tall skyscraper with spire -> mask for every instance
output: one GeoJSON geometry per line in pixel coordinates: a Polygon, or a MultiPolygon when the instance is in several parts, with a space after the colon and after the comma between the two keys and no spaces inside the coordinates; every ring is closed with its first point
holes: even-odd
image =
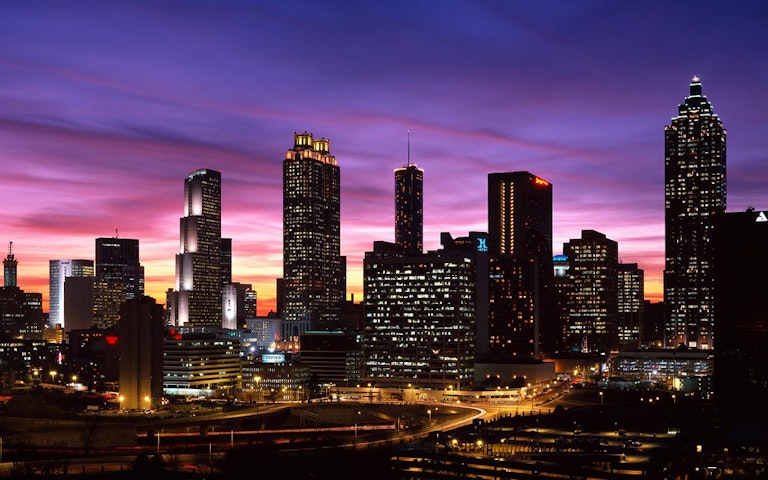
{"type": "Polygon", "coordinates": [[[184,183],[184,216],[180,220],[180,251],[176,256],[176,278],[175,289],[168,292],[169,324],[177,326],[222,328],[222,284],[221,269],[222,265],[221,246],[221,173],[212,169],[200,168],[189,173],[184,183]]]}
{"type": "Polygon", "coordinates": [[[410,145],[409,143],[408,161],[407,165],[395,170],[395,242],[402,247],[407,255],[417,255],[423,253],[423,171],[410,161],[410,145]]]}
{"type": "Polygon", "coordinates": [[[337,328],[339,324],[339,310],[343,299],[340,248],[340,172],[336,159],[329,151],[329,139],[313,139],[312,133],[294,133],[294,145],[287,153],[283,163],[283,287],[282,328],[283,340],[297,342],[301,333],[310,330],[337,328]]]}
{"type": "Polygon", "coordinates": [[[9,242],[9,248],[8,253],[3,261],[4,269],[4,287],[17,287],[17,268],[18,262],[15,257],[13,253],[13,242],[9,242]]]}
{"type": "Polygon", "coordinates": [[[714,313],[713,277],[712,216],[726,211],[726,132],[719,117],[714,113],[712,105],[702,93],[700,78],[694,77],[690,85],[690,94],[678,108],[678,113],[665,128],[665,268],[664,275],[665,347],[672,348],[682,345],[692,348],[714,349],[713,327],[714,313]]]}

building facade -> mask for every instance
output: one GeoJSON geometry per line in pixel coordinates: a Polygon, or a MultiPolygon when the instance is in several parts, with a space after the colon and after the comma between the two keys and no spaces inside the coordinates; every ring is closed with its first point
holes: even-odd
{"type": "Polygon", "coordinates": [[[618,329],[619,345],[621,349],[639,349],[641,341],[641,326],[643,321],[644,307],[644,272],[636,263],[628,264],[620,263],[617,270],[618,290],[618,329]]]}
{"type": "Polygon", "coordinates": [[[395,170],[395,242],[402,247],[407,255],[417,255],[423,253],[423,171],[415,165],[410,163],[406,166],[395,170]]]}
{"type": "Polygon", "coordinates": [[[567,345],[585,352],[604,352],[618,349],[618,244],[601,233],[593,230],[583,230],[580,239],[572,239],[564,245],[564,255],[568,257],[570,287],[568,293],[567,303],[568,321],[566,331],[566,339],[567,345]]]}
{"type": "Polygon", "coordinates": [[[751,209],[745,212],[726,213],[715,216],[713,234],[715,286],[715,334],[717,338],[717,346],[714,350],[715,360],[715,374],[714,381],[715,403],[724,424],[747,422],[759,422],[768,425],[768,416],[765,406],[768,401],[768,310],[766,304],[768,257],[765,252],[768,241],[768,211],[755,211],[751,209]]]}
{"type": "Polygon", "coordinates": [[[174,290],[170,291],[167,301],[169,320],[169,324],[175,326],[205,327],[222,328],[221,227],[221,172],[208,169],[198,169],[190,173],[184,183],[184,216],[180,220],[180,250],[176,257],[176,278],[174,290]]]}
{"type": "Polygon", "coordinates": [[[64,316],[64,287],[66,278],[71,277],[93,277],[95,273],[93,260],[73,259],[65,260],[49,260],[49,324],[52,328],[59,324],[62,328],[66,328],[64,316]]]}
{"type": "Polygon", "coordinates": [[[477,276],[476,261],[464,251],[440,250],[416,257],[405,256],[400,245],[386,242],[374,242],[374,250],[366,253],[364,260],[364,298],[365,312],[363,350],[364,360],[363,381],[378,387],[394,386],[445,389],[449,387],[461,390],[471,385],[474,378],[474,364],[476,337],[476,294],[477,276]]]}
{"type": "Polygon", "coordinates": [[[551,353],[561,341],[554,299],[554,275],[552,259],[552,184],[528,172],[520,171],[488,174],[488,244],[490,255],[489,353],[519,358],[524,357],[539,358],[543,349],[551,353]]]}
{"type": "Polygon", "coordinates": [[[664,295],[666,329],[665,346],[670,349],[682,345],[691,348],[709,349],[714,347],[713,330],[714,317],[712,231],[712,216],[726,211],[726,132],[719,117],[714,113],[712,105],[703,94],[700,80],[694,77],[690,85],[690,94],[678,108],[678,113],[665,128],[665,250],[664,295]]]}
{"type": "Polygon", "coordinates": [[[282,309],[283,341],[298,341],[301,333],[308,330],[323,330],[336,328],[339,321],[339,309],[343,299],[340,248],[340,173],[336,158],[329,152],[329,139],[313,139],[312,133],[294,133],[294,145],[287,153],[283,163],[283,294],[282,309]]]}

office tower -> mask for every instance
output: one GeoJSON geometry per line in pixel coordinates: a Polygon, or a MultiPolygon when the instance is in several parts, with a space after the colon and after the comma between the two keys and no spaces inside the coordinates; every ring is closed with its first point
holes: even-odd
{"type": "Polygon", "coordinates": [[[232,238],[221,238],[221,278],[222,286],[232,283],[232,238]]]}
{"type": "Polygon", "coordinates": [[[344,293],[341,289],[340,228],[340,173],[336,159],[329,151],[329,139],[313,139],[312,133],[294,133],[294,146],[287,152],[283,165],[283,271],[284,293],[282,310],[283,326],[283,340],[298,342],[300,334],[308,330],[320,330],[335,329],[339,321],[339,310],[344,293]]]}
{"type": "Polygon", "coordinates": [[[568,257],[564,255],[554,255],[553,260],[554,271],[553,288],[554,303],[556,310],[557,325],[556,327],[558,343],[558,349],[562,349],[566,344],[566,329],[568,322],[568,312],[567,305],[568,299],[571,289],[571,283],[569,273],[570,267],[568,257]]]}
{"type": "Polygon", "coordinates": [[[414,164],[410,164],[410,157],[408,165],[395,170],[395,243],[403,247],[406,254],[411,256],[421,254],[423,250],[423,171],[414,164]]]}
{"type": "Polygon", "coordinates": [[[18,262],[15,257],[13,253],[13,242],[9,242],[9,248],[8,253],[6,257],[3,261],[4,269],[4,287],[17,287],[17,268],[18,262]]]}
{"type": "Polygon", "coordinates": [[[366,252],[364,260],[364,281],[365,313],[363,346],[364,362],[363,381],[380,387],[389,386],[446,389],[450,388],[461,389],[468,387],[474,378],[477,261],[462,248],[455,250],[444,249],[414,257],[403,255],[400,245],[387,242],[374,242],[374,251],[366,252]]]}
{"type": "Polygon", "coordinates": [[[95,272],[94,269],[94,262],[91,260],[74,259],[76,260],[49,260],[49,326],[54,327],[58,324],[66,328],[64,317],[64,289],[65,279],[69,277],[93,277],[95,272]]]}
{"type": "Polygon", "coordinates": [[[241,346],[238,335],[223,331],[190,331],[183,333],[172,328],[166,333],[163,343],[163,390],[166,395],[202,395],[216,397],[232,395],[242,386],[242,363],[240,359],[241,346]]]}
{"type": "Polygon", "coordinates": [[[66,334],[73,330],[90,329],[94,324],[94,301],[95,297],[94,293],[95,277],[67,277],[64,283],[64,329],[66,334]]]}
{"type": "Polygon", "coordinates": [[[163,392],[163,360],[164,316],[163,307],[151,297],[144,296],[131,299],[121,305],[118,332],[119,366],[119,392],[122,398],[121,408],[130,409],[146,409],[160,405],[163,392]]]}
{"type": "Polygon", "coordinates": [[[714,290],[715,302],[714,331],[718,342],[715,348],[714,385],[715,403],[723,426],[728,427],[736,423],[753,422],[768,423],[768,412],[765,407],[768,402],[768,310],[766,306],[766,293],[768,289],[768,258],[765,251],[768,244],[768,211],[755,211],[751,209],[745,212],[724,213],[713,216],[714,290]]]}
{"type": "Polygon", "coordinates": [[[222,327],[226,329],[235,329],[244,328],[247,318],[256,318],[256,293],[252,288],[252,284],[232,283],[223,286],[222,300],[223,316],[222,327]]]}
{"type": "MultiPolygon", "coordinates": [[[[111,238],[100,237],[95,239],[95,280],[92,287],[92,304],[93,308],[92,321],[93,325],[99,328],[109,328],[118,324],[120,317],[119,313],[120,305],[127,300],[143,297],[144,291],[144,270],[139,261],[139,240],[115,237],[111,238]]],[[[89,328],[89,326],[82,326],[76,328],[89,328]]]]}
{"type": "Polygon", "coordinates": [[[180,253],[176,255],[176,280],[175,289],[169,292],[169,324],[176,326],[222,328],[221,227],[221,172],[203,168],[190,172],[184,183],[184,216],[180,220],[180,253]]]}
{"type": "Polygon", "coordinates": [[[664,297],[666,328],[665,345],[668,349],[683,345],[692,348],[713,349],[713,323],[714,313],[712,247],[711,243],[712,215],[726,211],[726,132],[719,117],[714,113],[712,105],[702,93],[701,81],[695,76],[690,85],[690,94],[678,108],[678,113],[665,128],[665,252],[664,297]]]}
{"type": "Polygon", "coordinates": [[[569,346],[579,348],[584,352],[606,352],[618,348],[618,244],[601,233],[593,230],[582,230],[581,239],[573,239],[564,244],[563,253],[568,257],[571,286],[567,302],[568,320],[566,340],[569,346]]]}
{"type": "Polygon", "coordinates": [[[140,298],[144,293],[144,270],[139,261],[139,239],[120,238],[95,238],[95,275],[98,281],[121,284],[124,291],[124,299],[140,298]]]}
{"type": "Polygon", "coordinates": [[[512,357],[540,357],[541,352],[553,352],[560,341],[555,304],[552,253],[552,184],[528,172],[520,171],[488,174],[488,245],[490,254],[489,319],[489,343],[490,353],[512,357]]]}
{"type": "Polygon", "coordinates": [[[644,271],[638,268],[637,263],[626,264],[620,263],[617,270],[618,290],[618,328],[619,344],[621,349],[636,349],[640,347],[641,333],[640,329],[644,308],[644,271]]]}

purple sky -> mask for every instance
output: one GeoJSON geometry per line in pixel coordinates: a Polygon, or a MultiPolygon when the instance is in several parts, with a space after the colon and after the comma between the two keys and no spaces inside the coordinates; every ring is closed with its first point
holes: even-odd
{"type": "Polygon", "coordinates": [[[409,130],[411,160],[425,171],[425,249],[438,249],[440,231],[457,236],[487,229],[487,173],[526,170],[554,183],[554,253],[584,229],[598,230],[619,243],[620,261],[639,264],[646,274],[646,298],[659,301],[664,257],[663,130],[687,94],[691,78],[696,74],[728,131],[728,211],[768,208],[768,155],[765,150],[768,70],[763,57],[768,48],[768,4],[760,1],[538,2],[485,1],[290,2],[186,1],[78,2],[4,1],[0,18],[0,182],[4,214],[0,235],[3,256],[10,240],[19,263],[19,287],[48,296],[48,260],[94,257],[94,238],[115,235],[139,239],[147,292],[162,303],[173,281],[183,197],[183,181],[189,171],[204,166],[222,171],[222,235],[233,238],[233,280],[255,285],[261,315],[274,306],[275,278],[282,275],[282,161],[298,130],[326,137],[342,171],[342,253],[348,257],[348,286],[356,301],[362,299],[361,259],[375,240],[393,241],[393,170],[407,162],[409,130]]]}

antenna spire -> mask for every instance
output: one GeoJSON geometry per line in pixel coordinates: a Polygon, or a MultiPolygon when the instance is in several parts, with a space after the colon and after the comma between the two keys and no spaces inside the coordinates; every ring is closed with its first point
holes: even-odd
{"type": "Polygon", "coordinates": [[[408,130],[407,133],[407,166],[409,166],[411,165],[410,156],[410,130],[408,130]]]}
{"type": "Polygon", "coordinates": [[[118,230],[116,227],[115,232],[115,237],[116,239],[119,238],[118,235],[118,230]]]}
{"type": "Polygon", "coordinates": [[[8,255],[12,257],[13,255],[13,241],[9,242],[9,248],[8,255]]]}

